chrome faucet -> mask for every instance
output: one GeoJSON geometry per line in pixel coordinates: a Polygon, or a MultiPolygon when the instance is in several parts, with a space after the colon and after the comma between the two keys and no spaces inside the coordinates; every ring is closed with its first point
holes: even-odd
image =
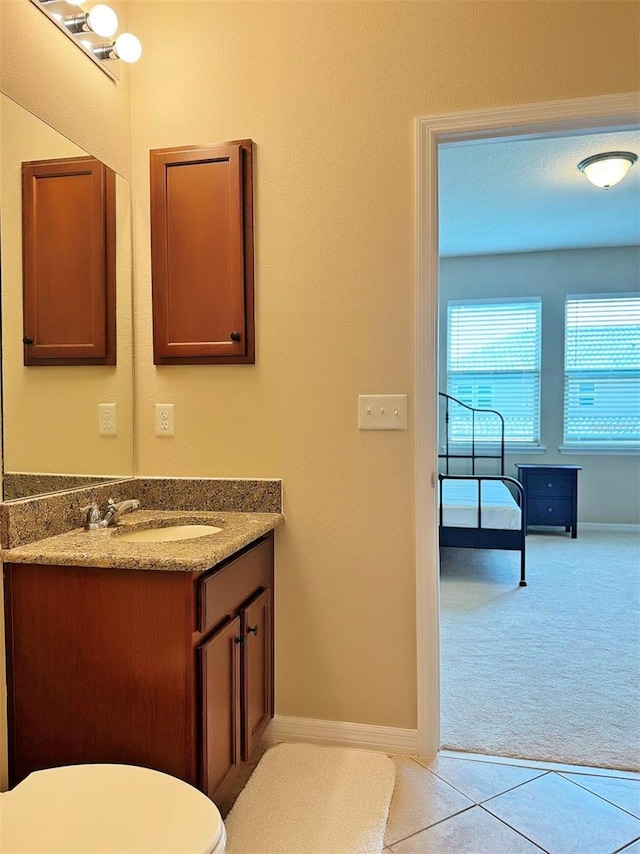
{"type": "Polygon", "coordinates": [[[104,528],[115,525],[123,513],[140,508],[140,502],[136,499],[120,501],[116,503],[110,497],[103,517],[97,503],[94,502],[80,510],[85,514],[85,530],[95,530],[104,528]]]}

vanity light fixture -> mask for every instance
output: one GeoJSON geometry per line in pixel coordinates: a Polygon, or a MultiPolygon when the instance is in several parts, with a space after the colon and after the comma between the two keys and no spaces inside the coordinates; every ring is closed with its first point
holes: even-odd
{"type": "Polygon", "coordinates": [[[606,190],[618,183],[623,179],[631,167],[638,159],[636,153],[616,151],[593,155],[582,160],[578,165],[578,169],[583,172],[591,183],[606,190]]]}
{"type": "Polygon", "coordinates": [[[113,9],[103,3],[98,3],[85,10],[82,6],[83,0],[30,0],[38,8],[109,76],[115,79],[119,77],[119,60],[129,63],[136,62],[142,54],[142,44],[132,33],[122,33],[116,37],[118,26],[118,18],[113,9]],[[105,44],[104,39],[110,39],[105,44]]]}

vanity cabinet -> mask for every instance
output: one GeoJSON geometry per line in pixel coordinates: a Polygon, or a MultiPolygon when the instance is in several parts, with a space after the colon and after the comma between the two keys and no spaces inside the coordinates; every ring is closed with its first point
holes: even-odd
{"type": "Polygon", "coordinates": [[[273,713],[273,533],[268,534],[205,573],[22,564],[5,565],[7,641],[10,786],[16,785],[32,771],[61,765],[104,762],[140,765],[166,772],[198,787],[216,802],[225,798],[244,762],[249,760],[273,713]]]}

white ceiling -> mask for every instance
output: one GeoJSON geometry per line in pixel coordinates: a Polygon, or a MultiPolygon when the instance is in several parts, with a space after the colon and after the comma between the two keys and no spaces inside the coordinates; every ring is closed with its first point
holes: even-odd
{"type": "Polygon", "coordinates": [[[591,184],[576,166],[586,156],[606,151],[630,151],[640,155],[640,130],[626,130],[614,132],[540,139],[496,140],[447,144],[440,147],[440,253],[444,256],[522,252],[555,249],[631,245],[640,243],[640,158],[622,182],[606,191],[591,184]]]}

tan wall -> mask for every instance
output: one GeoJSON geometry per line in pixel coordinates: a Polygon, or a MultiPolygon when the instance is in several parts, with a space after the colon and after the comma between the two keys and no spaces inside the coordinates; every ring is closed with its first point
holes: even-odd
{"type": "MultiPolygon", "coordinates": [[[[128,73],[126,68],[120,81],[115,83],[85,56],[28,0],[0,0],[0,90],[51,125],[78,145],[96,156],[127,178],[131,175],[130,107],[128,73]]],[[[0,628],[0,790],[6,789],[6,730],[3,632],[0,628]]],[[[127,2],[114,2],[113,6],[124,24],[127,17],[127,2]]]]}
{"type": "Polygon", "coordinates": [[[414,284],[414,120],[417,115],[634,90],[638,80],[637,35],[639,7],[634,3],[590,2],[175,3],[132,0],[130,25],[143,39],[146,57],[131,71],[136,239],[136,313],[137,467],[144,475],[282,476],[287,524],[277,537],[277,712],[282,714],[408,727],[416,725],[416,700],[412,432],[357,432],[357,393],[411,392],[413,381],[414,284]],[[256,366],[154,368],[152,363],[148,211],[148,149],[247,137],[256,141],[256,216],[257,360],[256,366]],[[153,403],[176,404],[176,437],[157,439],[153,431],[153,403]]]}

